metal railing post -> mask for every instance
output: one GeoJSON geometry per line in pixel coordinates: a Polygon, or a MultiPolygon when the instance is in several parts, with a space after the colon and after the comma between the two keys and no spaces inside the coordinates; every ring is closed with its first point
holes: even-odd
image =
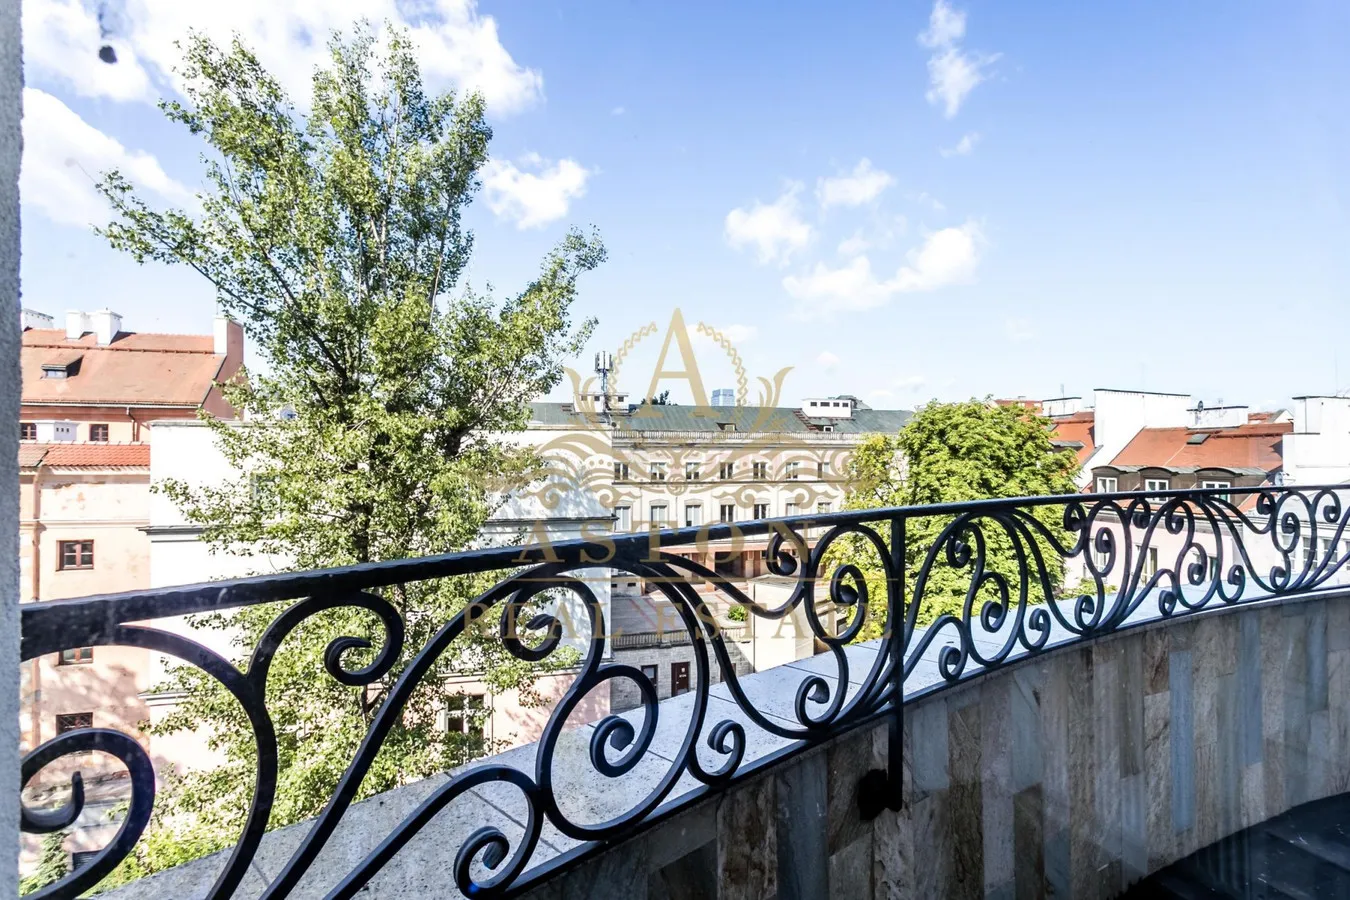
{"type": "Polygon", "coordinates": [[[887,720],[888,739],[885,770],[875,769],[865,773],[859,785],[859,812],[865,820],[873,819],[884,809],[899,811],[903,805],[904,650],[905,601],[905,519],[897,515],[890,520],[890,545],[886,628],[883,634],[884,652],[890,655],[890,679],[886,687],[891,707],[887,720]]]}

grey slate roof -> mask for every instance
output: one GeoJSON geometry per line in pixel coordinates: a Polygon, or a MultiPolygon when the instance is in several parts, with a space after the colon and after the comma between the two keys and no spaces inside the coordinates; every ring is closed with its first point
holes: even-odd
{"type": "MultiPolygon", "coordinates": [[[[792,407],[764,407],[744,406],[704,408],[671,404],[642,406],[627,414],[616,414],[612,416],[619,429],[643,432],[719,432],[723,423],[733,423],[737,433],[811,433],[821,430],[809,426],[792,407]]],[[[860,409],[854,409],[851,418],[810,420],[832,425],[835,433],[849,434],[896,433],[912,414],[909,410],[860,409]]],[[[575,412],[570,404],[540,401],[532,403],[532,424],[550,426],[595,427],[588,415],[575,412]]]]}

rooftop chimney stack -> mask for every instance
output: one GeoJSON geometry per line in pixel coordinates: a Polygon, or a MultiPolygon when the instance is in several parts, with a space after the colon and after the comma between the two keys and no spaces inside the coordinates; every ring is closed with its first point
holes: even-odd
{"type": "Polygon", "coordinates": [[[101,346],[110,345],[121,330],[122,316],[106,308],[90,314],[88,318],[96,335],[97,344],[101,346]]]}
{"type": "Polygon", "coordinates": [[[83,312],[76,310],[68,310],[66,313],[66,340],[78,340],[89,330],[87,318],[83,312]]]}
{"type": "Polygon", "coordinates": [[[230,317],[223,315],[216,315],[213,324],[213,352],[217,355],[228,355],[231,350],[232,326],[237,329],[237,325],[230,317]]]}

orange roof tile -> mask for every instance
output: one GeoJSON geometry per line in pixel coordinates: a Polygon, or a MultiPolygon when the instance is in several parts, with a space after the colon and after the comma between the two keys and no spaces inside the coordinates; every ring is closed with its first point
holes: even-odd
{"type": "Polygon", "coordinates": [[[150,461],[150,446],[144,443],[130,444],[91,443],[31,444],[23,443],[19,449],[19,467],[31,468],[40,465],[47,467],[133,467],[148,468],[150,461]]]}
{"type": "Polygon", "coordinates": [[[45,404],[113,403],[132,405],[168,405],[193,407],[203,403],[226,357],[215,354],[213,336],[119,333],[110,345],[99,346],[93,333],[76,340],[67,340],[62,329],[29,329],[24,331],[21,358],[24,404],[45,404]],[[67,378],[44,378],[42,365],[67,365],[78,355],[78,364],[67,378]]]}
{"type": "Polygon", "coordinates": [[[20,468],[31,468],[37,465],[45,454],[49,445],[43,444],[20,443],[18,454],[18,464],[20,468]]]}
{"type": "Polygon", "coordinates": [[[1063,441],[1076,442],[1082,445],[1076,452],[1080,464],[1085,463],[1095,450],[1095,415],[1093,411],[1085,411],[1065,416],[1054,418],[1052,437],[1063,441]]]}
{"type": "Polygon", "coordinates": [[[1159,428],[1143,428],[1109,464],[1119,466],[1157,466],[1167,468],[1192,467],[1196,468],[1257,469],[1268,473],[1279,469],[1282,464],[1281,444],[1283,435],[1292,432],[1292,423],[1252,423],[1223,429],[1159,428]],[[1193,435],[1208,434],[1202,443],[1188,443],[1193,435]]]}

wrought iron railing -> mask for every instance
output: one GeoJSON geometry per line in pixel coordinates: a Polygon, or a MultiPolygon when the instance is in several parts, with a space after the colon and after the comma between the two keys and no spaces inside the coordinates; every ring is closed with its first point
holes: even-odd
{"type": "MultiPolygon", "coordinates": [[[[545,823],[584,845],[568,855],[573,861],[675,810],[665,800],[686,772],[703,785],[701,797],[747,774],[745,725],[727,718],[712,724],[705,741],[721,763],[708,768],[696,754],[710,703],[710,659],[717,662],[731,699],[754,727],[794,742],[790,754],[882,717],[898,730],[905,679],[932,648],[943,684],[1044,648],[1124,628],[1143,615],[1171,617],[1219,605],[1325,590],[1346,579],[1348,487],[1270,488],[1056,496],[834,513],[518,548],[497,548],[408,560],[27,605],[22,610],[22,659],[82,646],[123,645],[168,654],[220,681],[247,713],[258,745],[257,777],[247,822],[208,895],[228,898],[239,885],[264,836],[278,779],[277,740],[264,698],[270,660],[300,621],[336,606],[366,609],[383,624],[383,638],[372,663],[355,671],[344,666],[343,653],[371,642],[350,635],[333,639],[324,663],[330,676],[353,687],[375,683],[406,661],[326,807],[264,895],[286,897],[304,877],[350,807],[385,737],[397,724],[411,691],[474,619],[491,611],[507,651],[522,660],[543,660],[564,644],[557,616],[533,615],[529,640],[511,630],[527,606],[549,591],[564,591],[586,603],[585,657],[539,739],[533,772],[492,764],[470,768],[441,785],[328,894],[347,898],[362,888],[436,812],[476,786],[504,782],[520,792],[528,809],[522,837],[514,841],[494,826],[479,828],[456,852],[453,869],[458,888],[475,897],[518,893],[542,877],[529,864],[545,823]],[[619,714],[606,717],[592,732],[588,755],[599,784],[633,770],[651,747],[658,714],[657,687],[638,669],[607,653],[603,608],[578,572],[601,565],[651,582],[675,608],[694,657],[693,703],[678,756],[646,795],[618,816],[593,824],[575,821],[561,810],[551,771],[562,726],[583,698],[616,677],[636,684],[642,699],[641,725],[619,714]],[[775,620],[800,610],[835,669],[838,682],[798,669],[794,723],[764,714],[748,698],[700,586],[709,584],[754,617],[775,620]],[[502,569],[505,577],[421,647],[404,647],[404,621],[380,590],[397,584],[502,569]],[[176,633],[134,622],[281,600],[295,600],[270,626],[246,665],[233,662],[176,633]],[[666,549],[727,540],[767,534],[770,571],[796,579],[788,599],[775,606],[759,605],[727,577],[666,549]],[[878,632],[881,650],[851,691],[847,644],[878,632]],[[1065,565],[1078,568],[1082,581],[1065,594],[1065,565]],[[841,615],[821,615],[831,603],[841,615]]],[[[149,755],[134,737],[98,727],[62,733],[29,752],[22,763],[23,784],[61,757],[97,749],[120,759],[130,773],[131,799],[119,832],[94,860],[37,895],[70,898],[98,884],[132,849],[152,816],[156,782],[149,755]]],[[[899,742],[893,729],[888,772],[869,772],[863,816],[899,806],[899,742]]],[[[23,809],[22,829],[42,834],[71,826],[84,804],[78,774],[68,803],[56,810],[23,809]]]]}

